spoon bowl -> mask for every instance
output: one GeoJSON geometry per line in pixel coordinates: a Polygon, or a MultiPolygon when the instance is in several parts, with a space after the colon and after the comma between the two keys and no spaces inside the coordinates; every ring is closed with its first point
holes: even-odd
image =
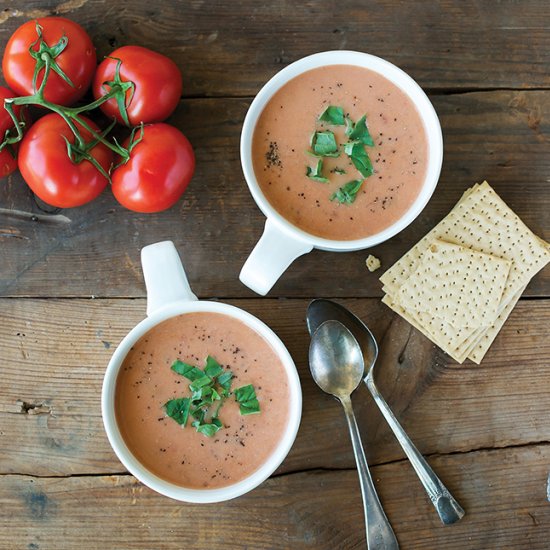
{"type": "Polygon", "coordinates": [[[328,320],[336,320],[343,324],[352,334],[361,348],[365,367],[368,373],[371,373],[378,357],[379,350],[377,342],[369,328],[356,316],[347,309],[339,304],[330,300],[324,299],[316,299],[309,304],[307,312],[307,322],[308,330],[311,336],[316,331],[318,327],[328,320]]]}
{"type": "Polygon", "coordinates": [[[309,361],[311,373],[318,386],[325,392],[338,398],[348,396],[358,387],[364,375],[364,360],[358,343],[350,331],[338,321],[329,320],[321,324],[316,331],[310,347],[309,356],[309,361]]]}

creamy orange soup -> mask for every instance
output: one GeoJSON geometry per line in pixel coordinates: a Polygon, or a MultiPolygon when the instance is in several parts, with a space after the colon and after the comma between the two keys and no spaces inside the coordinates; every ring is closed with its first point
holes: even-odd
{"type": "Polygon", "coordinates": [[[253,136],[252,153],[254,171],[260,187],[266,198],[281,215],[297,227],[313,235],[335,240],[352,240],[367,237],[383,230],[399,220],[412,205],[419,193],[424,181],[427,165],[427,140],[420,116],[410,98],[386,78],[370,70],[348,65],[333,65],[312,70],[302,74],[290,81],[274,94],[259,117],[253,136]],[[363,178],[343,150],[338,158],[323,158],[323,173],[331,181],[327,184],[314,181],[306,176],[306,166],[315,167],[316,159],[305,152],[310,149],[310,138],[313,132],[332,130],[340,147],[348,141],[344,126],[334,126],[317,120],[328,105],[342,107],[353,121],[357,121],[365,114],[368,128],[375,145],[366,149],[375,171],[370,177],[363,178]],[[365,179],[352,204],[341,204],[329,198],[344,184],[355,179],[365,179]]]}
{"type": "Polygon", "coordinates": [[[147,469],[164,480],[189,488],[219,488],[238,482],[251,474],[263,464],[281,440],[288,421],[289,397],[289,385],[284,366],[268,342],[242,322],[225,315],[213,313],[190,313],[175,317],[161,323],[148,332],[134,345],[124,361],[117,379],[115,398],[115,411],[118,427],[128,448],[147,469]],[[191,416],[185,428],[166,415],[163,405],[171,399],[190,396],[189,380],[170,369],[175,359],[203,368],[207,355],[214,357],[224,369],[229,369],[234,375],[232,389],[249,384],[254,385],[260,406],[260,414],[241,416],[239,406],[233,397],[228,398],[220,410],[219,417],[225,427],[210,438],[198,432],[191,425],[191,416]]]}

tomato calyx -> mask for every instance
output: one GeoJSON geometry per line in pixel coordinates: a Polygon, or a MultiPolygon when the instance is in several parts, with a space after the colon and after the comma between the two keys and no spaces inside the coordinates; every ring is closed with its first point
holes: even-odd
{"type": "MultiPolygon", "coordinates": [[[[130,124],[127,109],[127,107],[132,101],[135,91],[135,84],[131,81],[122,81],[120,74],[120,69],[122,62],[122,60],[118,58],[108,56],[105,58],[115,60],[116,62],[114,79],[111,81],[106,81],[102,83],[102,87],[105,91],[106,95],[110,94],[109,97],[114,97],[116,99],[119,111],[124,122],[128,127],[130,124]],[[130,90],[130,97],[126,100],[127,90],[130,90]]],[[[103,97],[98,100],[101,104],[105,102],[103,97]]]]}
{"type": "Polygon", "coordinates": [[[135,146],[139,144],[142,140],[144,135],[144,125],[142,122],[140,125],[133,128],[128,139],[128,144],[126,148],[120,144],[118,142],[113,136],[113,140],[120,149],[119,155],[121,158],[120,162],[114,164],[111,170],[112,171],[121,166],[125,164],[129,161],[131,153],[135,146]],[[136,136],[138,130],[140,130],[139,136],[136,136]]]}
{"type": "Polygon", "coordinates": [[[64,34],[54,46],[49,46],[44,40],[42,36],[42,27],[37,20],[36,24],[37,40],[33,42],[29,48],[29,53],[35,60],[35,66],[32,83],[35,93],[38,93],[37,84],[38,76],[41,70],[44,69],[44,74],[40,88],[42,93],[46,83],[49,70],[53,70],[68,84],[74,88],[74,85],[70,79],[55,60],[65,49],[68,44],[68,37],[64,34]],[[38,43],[38,50],[34,49],[38,43]]]}

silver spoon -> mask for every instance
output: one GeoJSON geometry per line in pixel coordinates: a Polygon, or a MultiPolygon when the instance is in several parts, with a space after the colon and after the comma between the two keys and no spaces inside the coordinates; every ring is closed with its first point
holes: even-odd
{"type": "Polygon", "coordinates": [[[351,393],[358,387],[364,374],[364,363],[360,347],[353,335],[343,324],[337,321],[328,320],[317,327],[312,337],[309,352],[309,362],[312,375],[316,383],[323,391],[336,397],[341,403],[344,409],[350,433],[359,476],[365,514],[367,547],[371,550],[398,550],[398,544],[395,535],[379,501],[369,470],[351,403],[351,393]]]}
{"type": "Polygon", "coordinates": [[[368,372],[364,380],[370,392],[411,463],[442,521],[445,525],[454,523],[461,519],[466,513],[450,493],[409,438],[375,385],[373,372],[378,353],[378,347],[375,339],[368,327],[356,316],[344,307],[329,300],[319,299],[311,302],[308,307],[307,316],[308,331],[312,334],[329,319],[338,321],[347,327],[359,343],[368,372]]]}

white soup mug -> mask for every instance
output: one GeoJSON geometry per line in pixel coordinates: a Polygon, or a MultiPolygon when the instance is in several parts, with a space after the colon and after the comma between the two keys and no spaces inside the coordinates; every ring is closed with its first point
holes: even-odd
{"type": "Polygon", "coordinates": [[[158,493],[182,501],[200,503],[225,501],[239,496],[255,488],[271,475],[286,457],[296,437],[301,417],[302,396],[299,378],[293,361],[285,346],[273,331],[260,320],[243,310],[224,303],[198,300],[192,292],[174,244],[170,240],[143,247],[141,257],[147,292],[147,317],[129,332],[116,349],[107,367],[103,384],[101,406],[105,429],[112,448],[124,466],[141,482],[158,493]],[[115,413],[115,393],[117,376],[124,360],[131,348],[141,337],[155,326],[172,317],[191,312],[212,312],[227,315],[245,324],[269,343],[283,364],[289,384],[289,400],[288,421],[283,436],[273,452],[262,466],[245,479],[226,487],[211,489],[191,489],[176,485],[160,478],[143,466],[126,446],[117,424],[115,413]]]}
{"type": "Polygon", "coordinates": [[[365,249],[386,241],[408,226],[421,212],[433,194],[440,174],[443,155],[443,143],[440,123],[432,104],[420,86],[405,72],[388,61],[369,54],[352,51],[327,51],[303,58],[289,65],[273,76],[258,93],[250,106],[244,121],[241,135],[240,150],[242,169],[250,191],[256,203],[267,218],[263,234],[243,266],[240,275],[240,281],[260,295],[265,295],[294,260],[315,248],[327,251],[343,252],[365,249]],[[417,110],[424,126],[428,144],[428,163],[424,183],[418,196],[407,212],[396,222],[382,231],[362,239],[341,241],[322,238],[308,233],[293,225],[277,212],[262,193],[254,172],[252,158],[252,143],[255,126],[264,108],[274,94],[289,81],[305,72],[317,68],[331,65],[353,65],[379,73],[398,87],[410,98],[417,110]]]}

